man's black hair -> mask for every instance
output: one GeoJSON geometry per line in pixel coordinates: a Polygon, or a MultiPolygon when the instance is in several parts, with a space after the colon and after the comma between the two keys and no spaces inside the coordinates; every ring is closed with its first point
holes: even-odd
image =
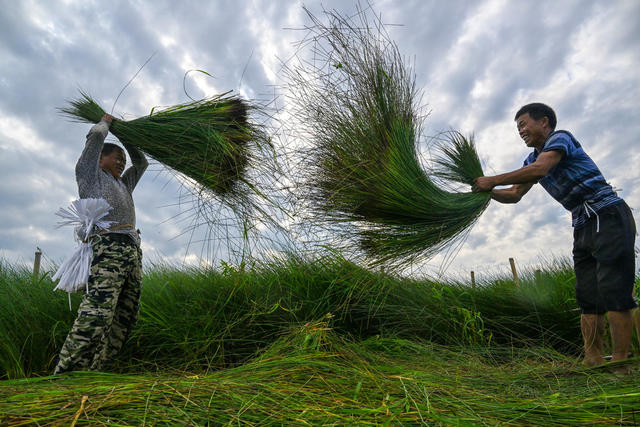
{"type": "Polygon", "coordinates": [[[544,116],[548,118],[549,125],[552,131],[556,128],[557,121],[555,113],[552,108],[542,103],[530,103],[520,108],[516,114],[514,120],[515,120],[522,115],[528,113],[531,118],[535,120],[541,120],[544,116]]]}
{"type": "Polygon", "coordinates": [[[106,156],[110,155],[113,151],[118,150],[122,152],[124,155],[124,151],[123,148],[116,144],[106,142],[108,143],[103,143],[103,147],[101,153],[101,157],[102,155],[106,156]]]}

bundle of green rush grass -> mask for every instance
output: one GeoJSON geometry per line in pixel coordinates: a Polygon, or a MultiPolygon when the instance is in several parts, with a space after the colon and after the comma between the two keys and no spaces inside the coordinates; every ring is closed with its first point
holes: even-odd
{"type": "MultiPolygon", "coordinates": [[[[248,142],[259,137],[258,129],[247,121],[249,105],[238,97],[225,94],[214,97],[170,107],[130,121],[117,120],[112,123],[110,131],[123,143],[135,146],[156,160],[189,177],[219,195],[226,195],[238,191],[238,183],[243,181],[249,158],[248,142]]],[[[81,98],[70,101],[70,107],[61,109],[62,113],[76,120],[97,123],[106,112],[88,95],[81,91],[81,98]]]]}
{"type": "MultiPolygon", "coordinates": [[[[122,142],[138,148],[165,166],[183,186],[176,204],[181,211],[172,219],[184,225],[183,234],[191,236],[188,243],[201,245],[201,257],[214,261],[218,256],[238,257],[239,261],[271,244],[265,230],[283,235],[282,228],[278,222],[278,215],[283,212],[277,200],[280,169],[272,141],[266,130],[269,116],[266,106],[251,103],[228,93],[163,109],[154,108],[149,115],[132,120],[114,120],[109,131],[122,142]],[[192,240],[195,235],[203,235],[202,239],[192,240]]],[[[87,93],[81,92],[81,97],[71,101],[69,107],[59,110],[74,121],[97,123],[105,112],[87,93]]]]}
{"type": "Polygon", "coordinates": [[[324,12],[328,20],[327,25],[307,11],[313,23],[308,29],[310,34],[301,45],[311,45],[313,59],[285,69],[294,110],[291,116],[300,119],[298,133],[312,142],[312,148],[304,159],[303,187],[309,195],[306,200],[311,215],[310,223],[324,225],[333,233],[338,233],[343,251],[356,242],[371,265],[384,264],[393,267],[431,257],[464,234],[488,205],[489,195],[461,191],[452,184],[471,184],[474,178],[484,175],[472,138],[466,138],[458,132],[447,132],[434,147],[437,153],[428,170],[422,167],[418,150],[420,142],[422,118],[419,113],[419,93],[416,89],[414,77],[377,17],[371,26],[365,10],[360,9],[354,17],[346,18],[334,12],[324,12]]]}

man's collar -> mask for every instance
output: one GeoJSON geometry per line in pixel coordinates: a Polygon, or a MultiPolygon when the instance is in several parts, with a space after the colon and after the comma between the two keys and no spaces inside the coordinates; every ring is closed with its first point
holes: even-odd
{"type": "Polygon", "coordinates": [[[536,155],[539,155],[542,151],[546,145],[549,141],[551,137],[557,131],[551,131],[547,136],[539,149],[536,147],[534,147],[534,149],[536,153],[536,155]]]}

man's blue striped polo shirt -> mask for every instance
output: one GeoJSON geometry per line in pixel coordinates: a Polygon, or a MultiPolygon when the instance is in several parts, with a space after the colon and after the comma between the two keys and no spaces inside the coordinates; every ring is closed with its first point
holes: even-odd
{"type": "MultiPolygon", "coordinates": [[[[548,193],[572,213],[572,225],[576,228],[583,226],[589,218],[605,207],[622,201],[605,180],[602,174],[590,157],[586,154],[578,141],[567,131],[560,130],[551,133],[545,141],[542,152],[555,150],[563,153],[562,160],[543,177],[539,182],[548,193]]],[[[539,154],[535,149],[524,161],[524,167],[536,161],[539,154]]]]}

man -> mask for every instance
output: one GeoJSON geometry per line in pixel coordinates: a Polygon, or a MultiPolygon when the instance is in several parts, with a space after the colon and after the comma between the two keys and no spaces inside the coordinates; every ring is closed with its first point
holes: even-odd
{"type": "Polygon", "coordinates": [[[631,309],[637,306],[632,295],[635,276],[635,256],[634,249],[636,230],[635,223],[629,208],[606,181],[595,164],[584,151],[579,142],[567,131],[555,131],[556,119],[554,111],[546,105],[539,103],[524,105],[516,114],[515,119],[519,134],[527,146],[534,149],[520,169],[499,175],[476,178],[472,190],[476,192],[491,191],[491,198],[502,203],[517,203],[538,181],[546,191],[572,213],[572,224],[574,228],[573,258],[576,277],[576,299],[582,311],[581,328],[585,351],[584,364],[589,367],[603,364],[603,338],[605,326],[605,315],[608,311],[613,345],[612,362],[627,359],[631,343],[632,331],[631,309]],[[494,188],[503,185],[512,185],[507,188],[494,188]]]}
{"type": "Polygon", "coordinates": [[[77,370],[102,370],[111,359],[118,353],[137,320],[141,287],[141,260],[140,239],[135,228],[135,210],[132,197],[132,192],[148,165],[144,155],[133,147],[125,145],[133,165],[123,173],[126,162],[124,150],[117,145],[104,142],[114,117],[105,113],[100,122],[92,127],[88,134],[85,147],[76,165],[76,177],[80,198],[104,198],[112,208],[104,220],[111,221],[112,226],[104,233],[97,232],[92,238],[93,258],[88,285],[90,290],[83,297],[76,320],[64,343],[54,374],[77,370]]]}

